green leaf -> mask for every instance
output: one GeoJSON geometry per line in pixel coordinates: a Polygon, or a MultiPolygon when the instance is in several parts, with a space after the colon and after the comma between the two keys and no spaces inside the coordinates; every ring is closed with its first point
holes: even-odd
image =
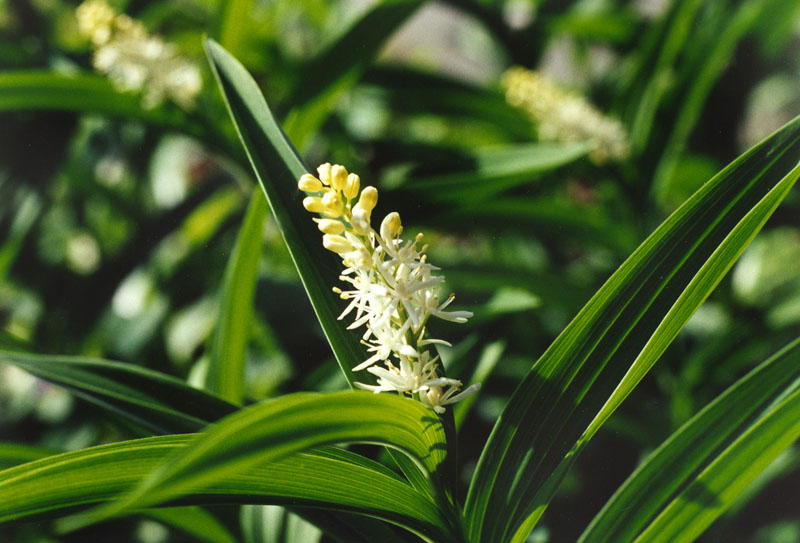
{"type": "Polygon", "coordinates": [[[617,220],[604,209],[584,205],[560,196],[556,195],[551,197],[499,196],[488,200],[442,210],[430,219],[430,223],[441,226],[449,225],[450,229],[477,223],[488,229],[510,229],[517,231],[522,224],[531,232],[545,238],[550,237],[556,241],[571,236],[596,243],[626,255],[635,245],[635,233],[630,224],[617,220]]]}
{"type": "Polygon", "coordinates": [[[207,40],[205,46],[212,68],[249,159],[268,201],[295,265],[335,356],[349,383],[353,384],[354,378],[351,369],[366,358],[363,348],[359,343],[357,335],[344,330],[337,318],[341,310],[329,290],[337,283],[340,265],[334,255],[321,247],[321,236],[302,204],[302,194],[295,186],[299,177],[308,170],[274,119],[256,83],[239,62],[213,41],[207,40]]]}
{"type": "Polygon", "coordinates": [[[246,47],[248,35],[248,17],[255,6],[253,0],[223,0],[219,5],[216,19],[217,23],[216,32],[217,39],[228,49],[238,55],[246,47]]]}
{"type": "Polygon", "coordinates": [[[346,513],[339,511],[326,511],[321,509],[303,508],[293,508],[295,513],[322,529],[327,539],[341,543],[373,543],[379,541],[383,543],[418,543],[420,539],[411,532],[399,529],[395,526],[378,520],[353,513],[346,513]]]}
{"type": "Polygon", "coordinates": [[[800,175],[800,117],[726,167],[671,216],[620,267],[547,350],[514,393],[487,442],[472,481],[465,509],[468,532],[474,542],[523,541],[549,502],[564,475],[584,445],[646,373],[744,249],[800,175]]]}
{"type": "Polygon", "coordinates": [[[476,150],[468,159],[471,163],[469,168],[451,173],[413,178],[399,189],[401,192],[410,191],[421,194],[426,198],[433,201],[464,203],[484,203],[496,194],[520,185],[526,184],[548,172],[575,161],[587,154],[591,147],[583,144],[564,145],[544,143],[522,144],[476,150]]]}
{"type": "Polygon", "coordinates": [[[322,535],[319,528],[281,506],[266,505],[268,506],[244,506],[241,511],[242,528],[246,543],[318,543],[322,535]]]}
{"type": "Polygon", "coordinates": [[[758,475],[770,465],[773,460],[800,437],[800,388],[794,387],[793,391],[764,415],[691,482],[648,527],[635,541],[639,543],[667,543],[675,541],[693,541],[720,515],[725,511],[758,475]]]}
{"type": "Polygon", "coordinates": [[[285,128],[299,147],[313,134],[341,96],[356,82],[371,61],[378,53],[382,44],[423,4],[425,0],[383,0],[367,11],[347,30],[306,65],[300,72],[291,95],[294,107],[286,120],[285,128]]]}
{"type": "Polygon", "coordinates": [[[626,10],[613,11],[609,10],[597,11],[575,9],[565,14],[554,16],[549,24],[549,33],[556,35],[570,34],[577,39],[617,43],[627,43],[636,32],[637,23],[636,18],[633,14],[626,10]]]}
{"type": "MultiPolygon", "coordinates": [[[[677,431],[646,460],[617,491],[581,536],[580,543],[595,543],[606,542],[623,543],[633,541],[673,499],[676,495],[698,480],[698,475],[718,458],[725,447],[735,439],[750,431],[776,408],[769,406],[780,396],[784,396],[800,386],[800,339],[798,339],[738,381],[677,431]]],[[[687,540],[681,536],[667,541],[687,540]]]]}
{"type": "Polygon", "coordinates": [[[61,451],[53,449],[35,446],[10,443],[0,443],[0,469],[4,469],[35,460],[56,454],[61,451]]]}
{"type": "Polygon", "coordinates": [[[240,513],[241,523],[243,535],[246,543],[284,543],[283,535],[284,531],[284,524],[288,513],[284,507],[269,505],[246,505],[241,508],[240,513]]]}
{"type": "MultiPolygon", "coordinates": [[[[377,463],[339,449],[326,448],[297,454],[266,464],[262,464],[222,478],[180,498],[180,504],[202,505],[225,502],[244,504],[286,504],[296,506],[311,506],[359,513],[386,520],[419,533],[441,534],[444,529],[433,504],[377,463]]],[[[0,523],[35,516],[54,516],[77,507],[113,500],[135,487],[141,480],[176,454],[186,452],[198,436],[192,435],[171,435],[121,442],[53,456],[0,472],[0,523]]]]}
{"type": "Polygon", "coordinates": [[[642,53],[637,60],[638,65],[632,82],[645,86],[642,90],[637,89],[636,96],[628,96],[627,100],[635,109],[633,116],[631,131],[631,141],[634,148],[640,150],[644,148],[649,138],[651,128],[655,126],[654,119],[673,72],[675,60],[689,41],[688,39],[697,11],[702,6],[702,0],[682,0],[672,4],[670,13],[646,36],[646,42],[639,49],[642,53]]]}
{"type": "MultiPolygon", "coordinates": [[[[183,451],[167,461],[122,501],[100,510],[86,519],[90,522],[128,510],[141,508],[171,500],[245,472],[253,467],[305,450],[327,444],[352,442],[382,444],[405,452],[429,477],[433,488],[438,489],[446,452],[444,429],[434,412],[417,401],[396,396],[353,391],[323,394],[299,393],[285,396],[244,409],[222,420],[200,435],[183,451]]],[[[336,488],[330,481],[322,486],[336,488]]]]}
{"type": "Polygon", "coordinates": [[[761,0],[748,0],[740,4],[734,14],[721,25],[721,31],[713,36],[713,47],[705,53],[703,65],[691,79],[691,84],[686,95],[682,100],[673,128],[655,172],[652,190],[657,199],[663,200],[668,185],[681,155],[702,111],[707,98],[717,80],[727,66],[739,43],[748,34],[763,12],[770,9],[773,2],[784,3],[784,0],[765,1],[761,0]]]}
{"type": "Polygon", "coordinates": [[[192,506],[177,507],[145,510],[144,514],[148,517],[178,529],[187,534],[192,536],[194,541],[213,543],[236,543],[236,539],[224,525],[213,515],[201,507],[192,506]]]}
{"type": "Polygon", "coordinates": [[[138,119],[154,125],[174,128],[191,135],[207,138],[207,130],[201,125],[191,120],[178,108],[170,107],[161,107],[146,109],[141,106],[141,96],[131,93],[121,93],[115,89],[108,79],[98,75],[82,73],[65,75],[48,71],[20,70],[0,73],[0,111],[31,110],[62,110],[97,113],[130,119],[138,119]]]}
{"type": "Polygon", "coordinates": [[[253,311],[253,302],[257,281],[264,227],[269,208],[259,188],[254,190],[234,248],[226,267],[220,298],[221,304],[218,321],[213,338],[206,387],[223,398],[235,404],[241,404],[244,397],[245,368],[253,311]]]}
{"type": "MultiPolygon", "coordinates": [[[[483,349],[470,379],[466,386],[470,386],[479,383],[484,384],[500,360],[505,349],[506,345],[504,341],[499,340],[489,344],[483,349]]],[[[454,416],[457,429],[461,427],[467,415],[474,404],[477,400],[480,392],[466,398],[454,405],[454,416]]]]}
{"type": "Polygon", "coordinates": [[[519,140],[529,140],[535,132],[533,124],[527,116],[521,115],[519,109],[508,104],[503,93],[496,90],[474,85],[434,72],[424,71],[407,66],[380,64],[371,67],[364,75],[363,84],[369,87],[369,92],[377,92],[391,111],[411,115],[435,115],[441,117],[456,118],[460,120],[481,121],[500,129],[510,136],[519,140]],[[426,89],[426,93],[421,93],[419,89],[426,89]]]}
{"type": "Polygon", "coordinates": [[[178,379],[133,365],[90,358],[49,355],[40,355],[0,350],[0,362],[9,363],[50,382],[66,388],[75,394],[156,432],[165,434],[195,431],[220,418],[235,411],[236,407],[220,398],[188,386],[178,379]]]}

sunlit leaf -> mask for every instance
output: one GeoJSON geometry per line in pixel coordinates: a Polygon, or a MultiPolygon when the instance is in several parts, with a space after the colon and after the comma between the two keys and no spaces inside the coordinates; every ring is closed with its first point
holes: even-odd
{"type": "MultiPolygon", "coordinates": [[[[655,451],[648,458],[620,488],[596,517],[581,537],[580,543],[612,542],[621,543],[632,541],[666,508],[676,511],[677,493],[687,494],[689,486],[696,486],[708,477],[702,473],[723,456],[729,457],[721,462],[736,463],[731,458],[731,443],[736,439],[747,441],[746,434],[760,435],[756,429],[764,419],[779,416],[775,410],[792,408],[775,405],[780,397],[792,394],[800,385],[800,339],[791,344],[738,381],[688,422],[655,451]]],[[[681,530],[681,534],[668,537],[663,541],[691,540],[682,531],[688,529],[688,524],[681,528],[671,525],[679,522],[685,525],[685,520],[675,513],[666,513],[648,529],[649,536],[642,535],[643,541],[650,541],[652,537],[658,538],[655,526],[681,530]]],[[[699,508],[704,521],[692,520],[693,530],[704,527],[731,502],[720,502],[721,497],[709,492],[705,494],[707,508],[699,508]]],[[[747,457],[762,468],[774,456],[775,450],[763,447],[764,458],[747,457]]],[[[796,424],[793,419],[783,417],[783,433],[790,437],[796,424]]],[[[720,487],[729,497],[730,489],[720,487]]]]}
{"type": "Polygon", "coordinates": [[[546,507],[578,453],[654,363],[765,222],[800,175],[800,119],[796,119],[724,169],[671,216],[622,265],[546,351],[514,393],[498,421],[483,452],[471,484],[465,510],[469,533],[475,542],[523,541],[546,507]]]}
{"type": "MultiPolygon", "coordinates": [[[[246,504],[284,504],[298,506],[328,507],[336,510],[356,512],[384,519],[415,531],[435,534],[443,529],[434,505],[380,465],[343,450],[328,448],[298,454],[267,464],[263,464],[220,479],[180,498],[182,504],[214,504],[224,502],[246,504]]],[[[53,456],[25,464],[0,472],[0,522],[46,515],[51,516],[70,511],[74,508],[113,500],[135,487],[139,481],[177,453],[184,452],[197,436],[189,435],[172,435],[116,443],[53,456]]]]}
{"type": "Polygon", "coordinates": [[[218,397],[190,387],[178,379],[134,365],[91,358],[50,355],[37,355],[11,351],[0,350],[0,361],[14,365],[38,377],[68,389],[74,394],[154,431],[163,434],[195,431],[220,418],[235,411],[236,407],[218,397]]]}

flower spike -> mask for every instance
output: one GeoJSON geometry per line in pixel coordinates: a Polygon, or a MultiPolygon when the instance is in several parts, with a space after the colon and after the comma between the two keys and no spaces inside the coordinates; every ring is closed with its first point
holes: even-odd
{"type": "Polygon", "coordinates": [[[382,221],[378,232],[371,227],[371,214],[377,203],[378,190],[371,186],[361,188],[359,175],[348,172],[344,166],[325,163],[316,168],[319,178],[307,173],[298,180],[298,188],[308,194],[303,201],[304,208],[325,218],[314,218],[323,234],[323,246],[341,257],[345,268],[339,279],[351,285],[350,291],[334,287],[334,292],[349,303],[340,316],[340,320],[355,311],[355,319],[347,328],[367,327],[362,339],[371,355],[352,370],[357,371],[365,370],[377,377],[377,385],[355,384],[360,388],[378,393],[391,391],[416,398],[441,415],[445,407],[478,391],[479,385],[473,385],[464,390],[460,381],[442,376],[438,358],[424,348],[436,344],[450,345],[446,341],[427,337],[425,325],[431,316],[454,322],[465,322],[473,313],[466,311],[444,311],[455,298],[451,295],[440,305],[438,288],[445,278],[432,273],[439,269],[427,262],[427,245],[417,248],[422,240],[422,233],[409,242],[402,239],[403,226],[398,212],[389,213],[382,221]]]}

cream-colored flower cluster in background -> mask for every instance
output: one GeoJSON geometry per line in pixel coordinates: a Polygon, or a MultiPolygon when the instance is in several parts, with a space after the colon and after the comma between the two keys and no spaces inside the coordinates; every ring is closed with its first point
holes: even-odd
{"type": "Polygon", "coordinates": [[[144,107],[150,108],[160,105],[168,98],[185,109],[191,109],[202,86],[202,77],[196,64],[181,56],[174,45],[166,43],[158,36],[150,35],[142,24],[124,14],[117,14],[112,7],[103,0],[87,0],[77,8],[76,15],[80,33],[91,41],[95,49],[93,63],[96,70],[107,75],[119,90],[141,92],[144,107]]]}
{"type": "Polygon", "coordinates": [[[403,229],[398,212],[389,213],[382,221],[378,232],[371,227],[371,214],[377,203],[378,191],[370,185],[361,190],[359,175],[348,173],[344,166],[326,163],[318,167],[318,177],[306,173],[298,182],[300,189],[308,194],[302,204],[309,211],[323,216],[314,219],[323,235],[323,246],[341,257],[345,268],[339,279],[349,284],[348,290],[333,288],[349,304],[339,318],[355,313],[350,329],[366,326],[362,339],[372,355],[352,370],[357,371],[366,370],[377,377],[377,385],[356,384],[361,388],[377,392],[392,391],[413,397],[442,414],[445,405],[452,404],[475,392],[479,385],[473,385],[461,392],[462,383],[458,380],[440,376],[438,356],[431,354],[430,345],[449,343],[427,337],[426,323],[431,316],[455,322],[464,322],[473,315],[467,311],[444,311],[454,300],[452,295],[442,302],[440,298],[440,285],[444,280],[444,276],[432,274],[439,269],[427,262],[426,246],[418,247],[422,240],[422,233],[409,242],[400,238],[403,229]]]}
{"type": "Polygon", "coordinates": [[[594,147],[590,153],[590,159],[597,164],[625,160],[631,152],[626,130],[618,120],[607,117],[590,104],[579,94],[565,91],[543,74],[520,67],[512,67],[502,77],[501,83],[505,91],[506,99],[510,104],[525,110],[537,125],[540,140],[564,142],[594,142],[594,147]]]}

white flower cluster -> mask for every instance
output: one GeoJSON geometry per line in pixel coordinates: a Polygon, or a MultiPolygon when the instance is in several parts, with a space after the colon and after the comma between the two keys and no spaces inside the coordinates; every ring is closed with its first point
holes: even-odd
{"type": "Polygon", "coordinates": [[[568,92],[560,88],[548,78],[540,73],[520,67],[513,67],[503,74],[502,83],[508,103],[526,111],[537,124],[540,139],[546,141],[575,142],[593,141],[595,145],[589,156],[592,161],[597,164],[623,160],[630,154],[630,146],[626,131],[618,120],[607,117],[591,105],[580,95],[568,92]]]}
{"type": "Polygon", "coordinates": [[[143,106],[149,108],[156,107],[168,98],[185,109],[192,108],[203,84],[198,66],[180,55],[176,47],[163,41],[160,37],[149,34],[142,24],[123,14],[118,14],[103,0],[86,0],[75,10],[80,33],[91,41],[95,49],[93,64],[96,70],[109,76],[117,88],[123,91],[143,92],[143,106]]]}
{"type": "Polygon", "coordinates": [[[318,167],[319,178],[307,173],[299,179],[299,188],[309,194],[302,202],[307,211],[321,214],[323,218],[314,218],[323,234],[323,247],[340,255],[345,268],[339,279],[349,284],[349,290],[333,289],[341,298],[349,301],[339,320],[354,312],[355,321],[347,328],[367,327],[362,339],[372,355],[352,370],[357,371],[366,370],[377,377],[377,385],[357,384],[360,388],[378,392],[393,391],[414,397],[440,414],[445,411],[443,406],[454,403],[475,392],[479,385],[473,385],[461,392],[462,383],[458,380],[439,376],[439,359],[424,348],[433,344],[449,345],[446,341],[426,337],[425,325],[430,316],[461,323],[473,315],[467,311],[444,311],[455,299],[452,295],[440,303],[439,286],[445,277],[432,275],[437,268],[427,262],[426,245],[418,249],[422,234],[410,241],[401,240],[402,226],[398,212],[389,213],[382,221],[379,233],[370,226],[371,213],[377,203],[378,191],[370,185],[361,190],[359,175],[348,173],[344,166],[326,163],[318,167]]]}

